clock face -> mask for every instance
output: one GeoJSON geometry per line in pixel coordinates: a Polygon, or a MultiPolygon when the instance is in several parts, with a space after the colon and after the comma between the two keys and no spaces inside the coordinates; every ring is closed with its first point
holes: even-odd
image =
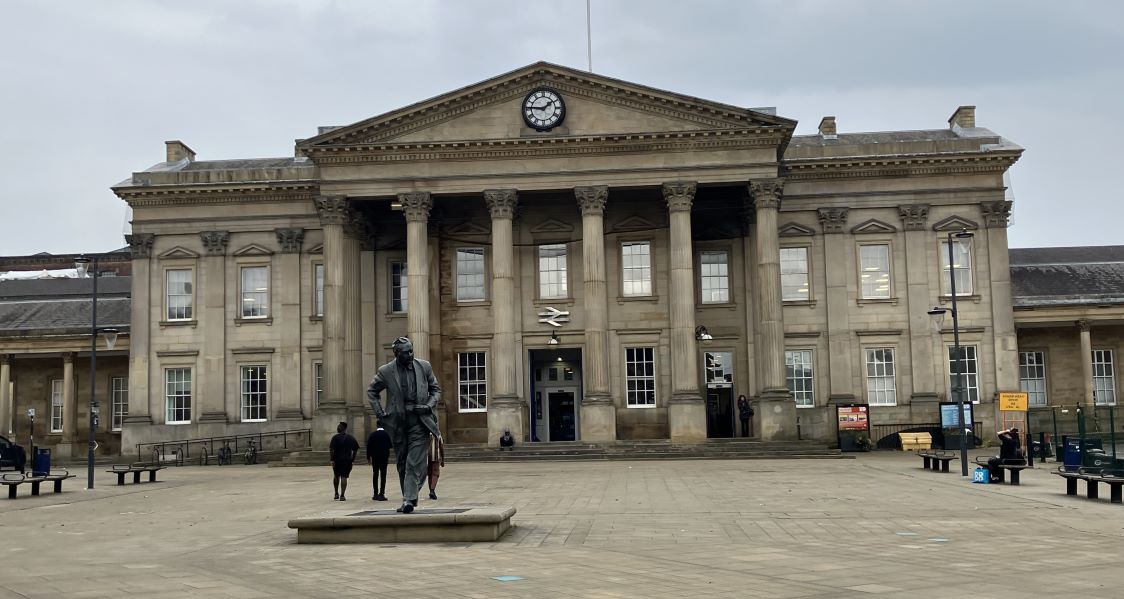
{"type": "Polygon", "coordinates": [[[526,97],[522,106],[523,118],[527,125],[539,131],[547,131],[561,124],[565,116],[565,104],[561,96],[553,90],[545,88],[532,90],[526,97]]]}

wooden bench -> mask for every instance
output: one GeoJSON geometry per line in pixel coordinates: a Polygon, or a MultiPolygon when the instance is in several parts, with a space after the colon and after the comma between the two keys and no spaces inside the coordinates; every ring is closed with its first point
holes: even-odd
{"type": "Polygon", "coordinates": [[[1076,471],[1066,471],[1063,466],[1052,473],[1066,479],[1066,495],[1077,496],[1077,480],[1084,480],[1087,486],[1086,493],[1088,499],[1099,499],[1099,483],[1109,484],[1110,490],[1110,503],[1122,504],[1122,486],[1124,486],[1124,477],[1092,474],[1076,471]]]}
{"type": "Polygon", "coordinates": [[[939,451],[920,451],[917,455],[923,459],[923,468],[947,473],[949,470],[949,463],[957,457],[955,453],[939,451]]]}
{"type": "Polygon", "coordinates": [[[912,450],[931,450],[932,438],[929,432],[916,432],[914,433],[902,432],[898,433],[901,444],[903,450],[907,451],[912,450]]]}
{"type": "Polygon", "coordinates": [[[133,474],[133,483],[138,485],[141,481],[140,477],[142,472],[149,472],[148,482],[156,482],[156,472],[165,468],[165,466],[155,465],[132,465],[128,466],[114,465],[111,470],[105,471],[117,475],[117,485],[122,487],[125,483],[125,475],[130,473],[133,474]]]}
{"type": "MultiPolygon", "coordinates": [[[[999,475],[997,483],[1000,484],[1004,483],[1006,479],[1005,472],[1010,471],[1010,484],[1015,486],[1020,485],[1020,475],[1021,471],[1030,467],[1024,460],[1022,464],[1012,463],[1001,463],[997,465],[999,469],[999,475]]],[[[976,458],[973,462],[978,466],[989,468],[988,458],[976,458]]]]}

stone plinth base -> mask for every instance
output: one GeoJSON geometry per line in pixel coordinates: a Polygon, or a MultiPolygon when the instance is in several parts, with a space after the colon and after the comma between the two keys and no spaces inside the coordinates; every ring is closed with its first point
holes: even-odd
{"type": "Polygon", "coordinates": [[[505,429],[509,429],[517,444],[525,443],[524,430],[524,417],[523,405],[519,397],[507,397],[495,396],[489,404],[487,415],[488,434],[487,445],[494,447],[499,447],[499,440],[505,429]]]}
{"type": "Polygon", "coordinates": [[[705,404],[702,398],[673,398],[668,404],[669,435],[672,442],[698,442],[705,441],[707,437],[705,404]]]}
{"type": "Polygon", "coordinates": [[[516,512],[515,507],[485,507],[455,508],[443,509],[419,509],[410,514],[397,513],[394,509],[365,511],[359,510],[336,510],[309,517],[290,520],[287,527],[297,530],[297,543],[303,544],[368,543],[441,542],[463,542],[496,541],[511,527],[511,518],[516,512]]]}
{"type": "Polygon", "coordinates": [[[588,396],[580,405],[580,440],[593,443],[603,443],[616,441],[616,409],[611,399],[589,401],[588,396]]]}
{"type": "Polygon", "coordinates": [[[761,394],[755,416],[760,422],[760,438],[765,441],[796,439],[796,410],[794,401],[788,389],[767,389],[761,394]]]}

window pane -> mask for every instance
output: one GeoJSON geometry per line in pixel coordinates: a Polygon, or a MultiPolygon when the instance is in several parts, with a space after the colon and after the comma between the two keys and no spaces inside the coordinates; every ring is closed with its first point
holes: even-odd
{"type": "Polygon", "coordinates": [[[484,248],[460,248],[456,250],[457,262],[457,301],[480,301],[485,299],[484,278],[484,248]]]}
{"type": "Polygon", "coordinates": [[[57,379],[51,381],[51,392],[50,403],[51,407],[50,418],[50,432],[55,433],[62,432],[63,428],[64,393],[63,380],[57,379]]]}
{"type": "Polygon", "coordinates": [[[654,356],[654,347],[641,347],[639,348],[626,348],[626,395],[628,407],[652,407],[656,406],[654,356]]]}
{"type": "MultiPolygon", "coordinates": [[[[971,271],[972,260],[970,240],[953,239],[953,267],[957,296],[973,294],[971,271]]],[[[948,240],[941,242],[941,264],[942,270],[941,285],[942,295],[951,295],[951,289],[949,275],[949,251],[948,240]]]]}
{"type": "Polygon", "coordinates": [[[705,251],[700,253],[700,278],[701,302],[705,304],[710,303],[729,303],[728,253],[724,251],[705,251]]]}
{"type": "Polygon", "coordinates": [[[1096,405],[1115,405],[1115,383],[1114,366],[1112,350],[1093,350],[1092,354],[1093,365],[1094,401],[1096,405]]]}
{"type": "Polygon", "coordinates": [[[879,244],[877,245],[863,245],[859,247],[860,269],[860,277],[862,297],[866,299],[879,299],[891,297],[890,284],[889,244],[879,244]]]}
{"type": "Polygon", "coordinates": [[[622,294],[627,297],[652,295],[652,281],[650,255],[650,242],[644,241],[640,242],[627,242],[622,244],[622,294]]]}
{"type": "Polygon", "coordinates": [[[786,376],[786,381],[798,407],[814,407],[813,374],[812,350],[793,350],[785,352],[786,376]]]}
{"type": "Polygon", "coordinates": [[[190,320],[193,316],[192,270],[188,269],[167,270],[166,303],[168,320],[190,320]]]}
{"type": "Polygon", "coordinates": [[[896,378],[894,368],[894,350],[890,348],[870,348],[865,350],[867,377],[867,396],[869,405],[896,405],[896,378]]]}
{"type": "MultiPolygon", "coordinates": [[[[973,403],[979,403],[978,372],[978,366],[975,346],[961,346],[962,356],[959,366],[963,388],[966,393],[965,398],[973,403]]],[[[951,400],[958,401],[954,391],[959,386],[955,372],[956,362],[955,346],[948,347],[950,382],[950,388],[954,390],[951,400]]]]}
{"type": "Polygon", "coordinates": [[[808,300],[810,296],[808,259],[807,248],[800,247],[796,248],[780,248],[780,264],[782,295],[782,299],[788,301],[808,300]]]}
{"type": "Polygon", "coordinates": [[[320,361],[314,364],[314,374],[315,396],[316,405],[318,408],[322,399],[323,389],[323,365],[320,361]]]}
{"type": "Polygon", "coordinates": [[[540,297],[546,299],[568,297],[567,262],[567,246],[564,243],[538,246],[540,297]]]}
{"type": "Polygon", "coordinates": [[[1020,390],[1028,393],[1028,404],[1042,406],[1047,405],[1046,369],[1045,365],[1044,352],[1032,352],[1019,352],[1019,368],[1020,390]]]}
{"type": "Polygon", "coordinates": [[[241,366],[241,421],[266,421],[267,397],[268,393],[267,374],[266,366],[262,365],[241,366]]]}
{"type": "Polygon", "coordinates": [[[324,312],[324,264],[314,264],[314,285],[315,289],[314,306],[314,314],[318,316],[323,316],[324,312]]]}
{"type": "Polygon", "coordinates": [[[268,316],[268,268],[263,266],[243,267],[241,271],[242,295],[242,318],[260,318],[268,316]]]}
{"type": "Polygon", "coordinates": [[[112,413],[110,426],[112,431],[118,431],[122,429],[124,417],[128,415],[128,381],[127,377],[114,377],[111,382],[112,413]]]}
{"type": "Polygon", "coordinates": [[[172,424],[189,423],[191,419],[191,397],[192,373],[190,368],[170,368],[165,370],[166,392],[166,422],[172,424]]]}
{"type": "Polygon", "coordinates": [[[407,262],[391,262],[391,272],[392,312],[397,313],[403,313],[407,312],[408,301],[407,262]]]}
{"type": "Polygon", "coordinates": [[[482,352],[467,352],[458,354],[458,398],[459,412],[481,412],[487,409],[486,354],[482,352]]]}

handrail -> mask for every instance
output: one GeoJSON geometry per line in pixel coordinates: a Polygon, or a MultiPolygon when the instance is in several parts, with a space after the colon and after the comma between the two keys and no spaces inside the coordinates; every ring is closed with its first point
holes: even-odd
{"type": "Polygon", "coordinates": [[[182,465],[183,461],[191,459],[193,449],[197,456],[205,454],[211,456],[217,455],[217,448],[221,448],[224,444],[233,444],[231,451],[237,454],[240,450],[239,445],[241,440],[243,448],[247,447],[247,442],[252,441],[256,443],[259,453],[266,451],[264,440],[280,437],[282,449],[290,449],[290,436],[296,437],[295,442],[299,443],[300,437],[304,436],[304,444],[293,444],[294,448],[310,448],[312,444],[311,428],[280,431],[260,432],[191,439],[143,443],[138,443],[136,447],[138,463],[148,457],[154,462],[168,461],[167,455],[172,454],[177,465],[182,465]],[[175,455],[178,449],[179,455],[175,455]]]}

